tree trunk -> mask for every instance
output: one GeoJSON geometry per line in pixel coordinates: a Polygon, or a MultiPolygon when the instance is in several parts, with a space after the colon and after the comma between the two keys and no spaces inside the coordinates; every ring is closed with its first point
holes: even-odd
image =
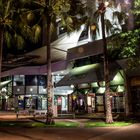
{"type": "Polygon", "coordinates": [[[127,78],[126,72],[124,78],[125,76],[125,87],[126,89],[124,97],[125,95],[125,116],[128,117],[129,117],[130,113],[130,106],[129,101],[130,87],[131,86],[130,83],[129,78],[127,78]]]}
{"type": "Polygon", "coordinates": [[[51,23],[48,21],[50,21],[48,17],[47,19],[47,23],[46,21],[47,24],[45,24],[46,28],[45,26],[45,31],[42,32],[44,32],[43,37],[45,39],[43,43],[44,43],[44,46],[46,46],[47,62],[47,114],[46,123],[50,125],[53,124],[54,124],[53,115],[52,100],[53,93],[52,92],[53,84],[52,84],[51,65],[51,41],[50,43],[51,37],[51,29],[50,31],[51,23]]]}
{"type": "MultiPolygon", "coordinates": [[[[2,64],[2,57],[3,43],[3,37],[4,33],[2,29],[0,29],[0,84],[1,82],[1,78],[2,64]]],[[[1,26],[1,28],[2,28],[2,27],[1,26]]]]}
{"type": "Polygon", "coordinates": [[[110,92],[110,88],[109,73],[109,65],[107,51],[107,44],[105,34],[105,27],[104,16],[104,12],[102,12],[101,15],[101,23],[102,31],[103,47],[104,63],[104,73],[105,89],[105,100],[106,116],[106,123],[113,123],[112,111],[111,104],[110,92]]]}

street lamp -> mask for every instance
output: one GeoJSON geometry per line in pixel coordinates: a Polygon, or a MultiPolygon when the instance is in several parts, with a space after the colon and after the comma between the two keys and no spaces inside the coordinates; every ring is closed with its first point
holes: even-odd
{"type": "Polygon", "coordinates": [[[109,4],[109,2],[105,2],[102,0],[103,1],[99,4],[98,11],[101,17],[101,23],[102,35],[103,45],[103,49],[104,65],[104,73],[105,89],[105,99],[106,115],[106,122],[108,123],[112,123],[113,121],[112,113],[111,104],[110,93],[110,89],[109,84],[110,86],[109,75],[109,64],[108,60],[107,47],[107,43],[105,33],[105,21],[104,16],[106,9],[106,8],[109,4]]]}

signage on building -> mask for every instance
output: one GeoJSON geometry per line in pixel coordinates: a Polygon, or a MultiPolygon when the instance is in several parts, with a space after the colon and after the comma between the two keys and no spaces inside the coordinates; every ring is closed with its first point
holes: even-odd
{"type": "Polygon", "coordinates": [[[140,77],[135,77],[131,79],[131,86],[140,86],[140,77]]]}

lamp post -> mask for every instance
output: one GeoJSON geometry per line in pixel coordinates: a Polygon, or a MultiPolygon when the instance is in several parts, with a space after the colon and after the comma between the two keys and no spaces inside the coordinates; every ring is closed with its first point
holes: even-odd
{"type": "Polygon", "coordinates": [[[113,123],[112,111],[111,106],[110,90],[109,72],[109,64],[107,50],[107,43],[105,33],[105,24],[104,13],[105,15],[106,7],[107,7],[109,3],[107,2],[105,2],[102,0],[103,1],[99,4],[98,11],[100,13],[101,19],[101,26],[102,32],[103,48],[103,53],[104,61],[103,59],[104,65],[104,73],[105,89],[105,100],[106,116],[106,123],[113,123]]]}

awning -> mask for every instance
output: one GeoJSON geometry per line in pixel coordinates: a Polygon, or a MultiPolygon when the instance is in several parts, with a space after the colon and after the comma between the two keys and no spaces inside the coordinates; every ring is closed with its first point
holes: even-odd
{"type": "Polygon", "coordinates": [[[4,87],[5,86],[11,82],[11,80],[6,80],[8,81],[0,82],[0,88],[4,87]]]}
{"type": "Polygon", "coordinates": [[[67,54],[67,61],[70,61],[86,57],[90,56],[99,55],[97,54],[102,54],[103,52],[103,41],[101,40],[95,40],[97,41],[87,43],[79,46],[77,47],[73,47],[75,48],[68,49],[67,54]]]}
{"type": "MultiPolygon", "coordinates": [[[[87,83],[97,82],[104,81],[104,77],[103,64],[99,64],[100,63],[96,64],[93,64],[80,67],[72,69],[69,73],[70,74],[65,75],[57,84],[56,82],[56,87],[59,86],[67,86],[74,85],[78,84],[87,83]]],[[[112,63],[110,64],[109,65],[109,72],[110,70],[109,78],[110,80],[114,80],[113,79],[119,69],[119,67],[117,63],[112,63]]]]}

